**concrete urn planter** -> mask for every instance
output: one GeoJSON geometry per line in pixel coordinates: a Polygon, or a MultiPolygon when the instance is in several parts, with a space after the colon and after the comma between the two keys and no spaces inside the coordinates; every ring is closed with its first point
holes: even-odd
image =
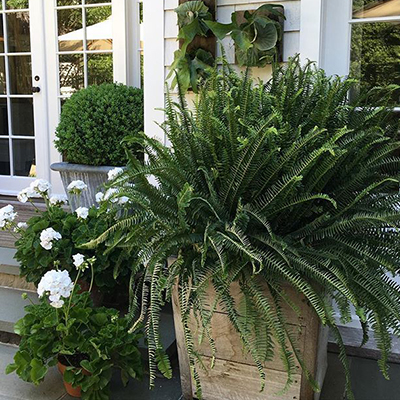
{"type": "Polygon", "coordinates": [[[73,164],[66,162],[61,162],[51,164],[51,169],[60,173],[64,188],[68,196],[71,208],[73,211],[80,206],[85,207],[90,207],[94,204],[96,204],[95,195],[102,190],[103,184],[107,182],[109,171],[116,167],[110,166],[94,166],[77,164],[73,164]],[[78,206],[75,195],[69,195],[67,188],[70,183],[76,180],[81,180],[89,187],[83,191],[80,197],[80,202],[78,206]]]}

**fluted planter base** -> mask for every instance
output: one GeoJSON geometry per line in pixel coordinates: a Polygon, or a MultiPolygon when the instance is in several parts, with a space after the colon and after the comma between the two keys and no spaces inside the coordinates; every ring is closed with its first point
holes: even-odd
{"type": "Polygon", "coordinates": [[[95,196],[102,188],[107,181],[109,171],[116,167],[110,166],[93,166],[77,164],[73,164],[65,162],[58,163],[53,163],[51,166],[51,170],[59,172],[66,192],[68,195],[70,204],[73,211],[80,206],[89,208],[96,203],[95,196]],[[70,183],[76,180],[80,180],[86,183],[89,188],[81,193],[79,205],[75,196],[69,194],[67,188],[70,183]]]}

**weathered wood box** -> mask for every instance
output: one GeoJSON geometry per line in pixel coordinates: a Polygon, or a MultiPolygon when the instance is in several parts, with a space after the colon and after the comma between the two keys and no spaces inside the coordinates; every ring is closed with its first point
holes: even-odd
{"type": "MultiPolygon", "coordinates": [[[[211,321],[211,328],[217,351],[214,369],[210,367],[212,354],[207,342],[196,347],[207,369],[197,368],[201,380],[203,400],[319,400],[319,393],[314,393],[302,371],[300,365],[296,366],[298,372],[294,378],[294,383],[284,395],[276,395],[284,388],[287,378],[287,374],[278,353],[272,360],[265,363],[266,383],[264,391],[260,392],[260,379],[258,371],[250,356],[245,354],[238,334],[230,323],[227,315],[220,306],[211,321]]],[[[324,379],[327,366],[327,344],[328,336],[326,328],[321,328],[319,320],[305,299],[296,293],[294,289],[287,287],[286,290],[292,300],[301,310],[301,318],[289,307],[283,309],[297,339],[299,349],[307,366],[321,387],[324,379]]],[[[175,327],[177,342],[181,380],[183,395],[186,400],[195,398],[195,386],[191,377],[188,355],[186,349],[180,311],[177,287],[173,294],[173,303],[175,327]]],[[[232,285],[231,294],[238,302],[240,298],[240,293],[238,285],[232,285]]],[[[213,289],[210,289],[208,295],[212,304],[213,289]]],[[[192,329],[194,332],[196,326],[194,322],[192,329]]]]}

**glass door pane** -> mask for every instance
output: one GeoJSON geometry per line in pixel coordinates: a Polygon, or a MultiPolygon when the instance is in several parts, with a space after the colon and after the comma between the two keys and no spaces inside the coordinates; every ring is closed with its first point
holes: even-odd
{"type": "Polygon", "coordinates": [[[0,0],[1,4],[0,11],[0,146],[0,175],[12,177],[34,177],[36,173],[34,121],[32,85],[32,61],[29,0],[0,0]]]}
{"type": "Polygon", "coordinates": [[[400,0],[353,0],[353,19],[366,18],[376,18],[396,16],[400,15],[400,0]]]}
{"type": "Polygon", "coordinates": [[[59,92],[59,102],[60,106],[76,91],[94,84],[110,83],[114,81],[113,72],[113,43],[112,20],[112,9],[111,0],[56,0],[56,15],[58,39],[59,92]]]}

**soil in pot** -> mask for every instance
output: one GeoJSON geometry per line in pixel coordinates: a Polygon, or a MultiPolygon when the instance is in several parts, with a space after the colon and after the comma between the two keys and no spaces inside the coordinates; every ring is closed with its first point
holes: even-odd
{"type": "MultiPolygon", "coordinates": [[[[63,355],[59,355],[58,360],[58,369],[62,376],[64,376],[64,373],[67,367],[73,367],[81,369],[80,362],[89,358],[83,354],[77,354],[75,355],[67,356],[63,355]]],[[[81,396],[81,386],[74,387],[63,379],[64,386],[67,392],[71,397],[80,398],[81,396]]],[[[90,375],[90,373],[83,368],[83,374],[90,375]]]]}

